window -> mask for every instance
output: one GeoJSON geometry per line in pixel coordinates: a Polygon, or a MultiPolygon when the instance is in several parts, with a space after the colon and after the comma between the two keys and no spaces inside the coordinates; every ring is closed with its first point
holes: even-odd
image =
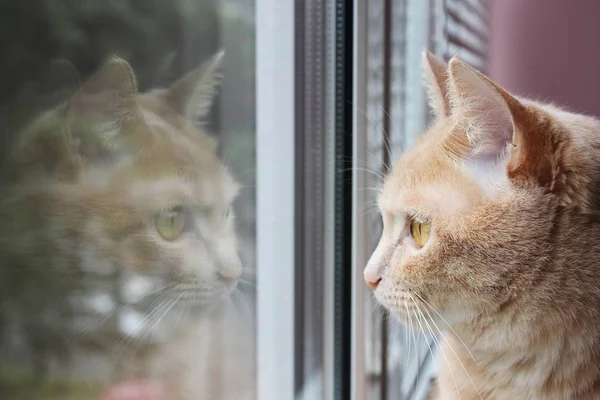
{"type": "Polygon", "coordinates": [[[385,170],[425,129],[428,113],[420,77],[420,53],[425,46],[446,59],[457,52],[480,69],[486,68],[488,6],[485,0],[377,0],[361,1],[201,0],[159,1],[115,0],[56,1],[8,0],[0,18],[9,35],[2,36],[0,111],[1,141],[0,195],[0,399],[73,399],[124,400],[131,391],[153,391],[173,400],[286,399],[423,399],[435,374],[430,338],[411,333],[381,317],[364,285],[361,273],[382,228],[372,200],[385,170]]]}
{"type": "MultiPolygon", "coordinates": [[[[256,6],[255,1],[217,0],[153,1],[31,1],[6,1],[1,18],[7,34],[3,35],[1,115],[3,149],[0,265],[0,399],[123,399],[133,391],[163,391],[168,399],[256,398],[257,229],[257,198],[262,199],[262,185],[257,188],[256,81],[256,6]],[[233,204],[234,179],[241,189],[233,204]]],[[[282,165],[281,171],[293,171],[293,166],[282,165]]]]}

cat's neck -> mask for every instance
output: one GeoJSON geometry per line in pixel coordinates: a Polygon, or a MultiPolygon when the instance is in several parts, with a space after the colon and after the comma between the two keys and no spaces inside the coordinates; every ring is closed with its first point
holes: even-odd
{"type": "MultiPolygon", "coordinates": [[[[600,382],[600,327],[589,322],[600,319],[600,308],[572,309],[560,308],[568,294],[561,298],[538,295],[527,296],[505,307],[498,313],[486,314],[473,318],[467,323],[457,323],[445,334],[444,347],[445,358],[457,368],[468,373],[471,377],[478,376],[477,382],[493,382],[493,386],[506,388],[507,393],[515,392],[518,397],[525,393],[531,393],[532,398],[554,398],[552,393],[572,393],[580,398],[588,398],[580,394],[588,390],[592,392],[600,382]]],[[[579,301],[572,297],[568,301],[579,301]]]]}

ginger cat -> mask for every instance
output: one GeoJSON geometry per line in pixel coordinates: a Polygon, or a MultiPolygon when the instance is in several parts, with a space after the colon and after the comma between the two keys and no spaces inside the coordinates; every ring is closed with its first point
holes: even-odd
{"type": "Polygon", "coordinates": [[[600,121],[512,95],[456,57],[447,65],[425,52],[424,70],[435,121],[413,149],[404,154],[386,178],[377,201],[385,226],[378,245],[364,272],[365,281],[371,286],[378,301],[401,321],[443,330],[436,399],[503,399],[600,399],[600,121]]]}
{"type": "Polygon", "coordinates": [[[51,378],[104,385],[130,379],[146,379],[153,385],[161,385],[168,400],[237,399],[252,398],[254,381],[253,332],[251,325],[238,315],[229,301],[243,270],[238,254],[232,204],[239,187],[215,153],[216,142],[196,122],[205,119],[218,86],[221,52],[168,87],[138,94],[135,74],[126,61],[113,57],[63,104],[43,113],[16,136],[11,158],[5,166],[11,179],[3,184],[0,211],[0,269],[2,290],[0,310],[24,337],[32,335],[32,348],[39,353],[39,370],[51,378]],[[49,363],[50,357],[41,351],[62,349],[62,363],[49,363]],[[107,309],[101,313],[88,304],[95,298],[107,309]],[[131,319],[138,318],[138,331],[131,327],[131,319]],[[110,303],[118,297],[124,305],[110,303]]]}

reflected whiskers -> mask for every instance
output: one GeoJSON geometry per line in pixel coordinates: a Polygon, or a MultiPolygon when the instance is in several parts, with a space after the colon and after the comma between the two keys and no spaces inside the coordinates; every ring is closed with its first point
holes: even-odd
{"type": "Polygon", "coordinates": [[[252,311],[252,307],[250,305],[248,301],[244,296],[242,292],[238,289],[232,292],[234,299],[237,299],[241,305],[244,310],[243,310],[246,315],[251,315],[252,311]]]}
{"type": "MultiPolygon", "coordinates": [[[[120,306],[116,309],[103,317],[97,322],[91,326],[86,328],[82,328],[77,334],[80,337],[84,337],[94,330],[101,326],[105,321],[116,314],[121,311],[125,308],[145,299],[152,295],[171,288],[178,284],[174,283],[171,283],[153,291],[146,294],[138,298],[124,304],[120,306]]],[[[167,292],[162,294],[167,294],[171,291],[167,292]]]]}

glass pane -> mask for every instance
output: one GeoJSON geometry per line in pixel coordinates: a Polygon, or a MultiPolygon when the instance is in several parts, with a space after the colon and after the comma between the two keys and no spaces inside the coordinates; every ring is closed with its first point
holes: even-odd
{"type": "Polygon", "coordinates": [[[0,63],[0,123],[1,129],[0,210],[0,398],[5,400],[248,399],[256,398],[255,299],[256,244],[255,179],[255,13],[253,0],[59,0],[53,1],[11,0],[4,2],[0,18],[5,34],[0,36],[3,57],[0,63]]]}

